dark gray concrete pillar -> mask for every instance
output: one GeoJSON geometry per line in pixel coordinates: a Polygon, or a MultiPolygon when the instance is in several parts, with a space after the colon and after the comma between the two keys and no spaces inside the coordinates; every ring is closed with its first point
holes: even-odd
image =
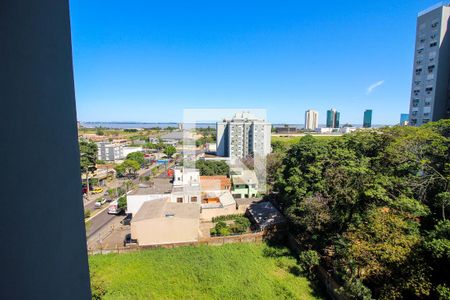
{"type": "Polygon", "coordinates": [[[80,186],[80,174],[74,89],[68,0],[0,0],[0,198],[1,210],[0,235],[1,239],[0,252],[0,299],[90,299],[89,276],[80,186]]]}

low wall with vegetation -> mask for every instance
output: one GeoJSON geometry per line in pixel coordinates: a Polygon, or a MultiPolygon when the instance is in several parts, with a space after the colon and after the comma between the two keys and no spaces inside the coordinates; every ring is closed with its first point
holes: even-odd
{"type": "Polygon", "coordinates": [[[225,244],[234,243],[255,243],[262,242],[266,236],[267,233],[263,231],[259,232],[239,235],[218,237],[205,238],[195,242],[177,243],[172,243],[162,244],[156,245],[144,246],[133,245],[125,247],[120,247],[105,249],[88,250],[89,255],[101,254],[118,253],[123,253],[144,250],[148,249],[163,248],[171,248],[189,246],[195,246],[204,245],[217,246],[225,244]]]}

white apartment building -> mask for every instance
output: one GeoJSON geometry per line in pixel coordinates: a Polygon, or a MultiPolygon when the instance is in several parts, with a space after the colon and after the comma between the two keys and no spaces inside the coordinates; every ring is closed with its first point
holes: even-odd
{"type": "Polygon", "coordinates": [[[450,39],[447,35],[448,24],[450,15],[450,6],[439,4],[419,13],[417,20],[413,76],[411,92],[409,120],[409,125],[421,125],[431,121],[436,121],[443,118],[448,118],[450,114],[449,90],[450,56],[450,39]]]}
{"type": "Polygon", "coordinates": [[[201,203],[200,180],[200,173],[198,169],[191,169],[183,167],[178,167],[174,169],[173,186],[171,196],[171,201],[179,203],[201,203]]]}
{"type": "Polygon", "coordinates": [[[310,109],[305,112],[305,130],[312,130],[312,131],[318,128],[318,112],[314,110],[310,109]]]}
{"type": "Polygon", "coordinates": [[[249,155],[256,155],[265,156],[271,152],[271,124],[254,116],[247,112],[242,112],[240,113],[236,113],[231,120],[224,120],[221,122],[217,122],[216,126],[217,139],[216,141],[217,155],[231,158],[233,160],[247,157],[249,155]]]}
{"type": "Polygon", "coordinates": [[[98,149],[98,158],[99,160],[108,161],[113,161],[120,160],[125,158],[124,149],[123,145],[104,142],[99,142],[101,143],[97,143],[98,149]]]}

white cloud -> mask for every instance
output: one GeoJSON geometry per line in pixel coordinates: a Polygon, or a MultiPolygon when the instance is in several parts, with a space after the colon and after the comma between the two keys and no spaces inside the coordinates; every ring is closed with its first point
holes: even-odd
{"type": "Polygon", "coordinates": [[[383,80],[376,82],[371,85],[367,88],[367,92],[366,93],[367,95],[371,94],[373,90],[380,86],[384,83],[384,80],[383,80]]]}

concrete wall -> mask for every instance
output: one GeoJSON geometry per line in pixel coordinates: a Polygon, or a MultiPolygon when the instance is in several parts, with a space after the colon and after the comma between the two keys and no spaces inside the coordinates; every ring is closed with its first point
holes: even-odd
{"type": "Polygon", "coordinates": [[[217,133],[216,140],[216,153],[218,156],[222,156],[226,157],[229,156],[228,147],[229,149],[228,140],[228,132],[229,128],[225,122],[218,122],[216,125],[216,135],[217,133]]]}
{"type": "Polygon", "coordinates": [[[3,242],[0,252],[0,263],[3,275],[0,284],[0,299],[90,299],[90,292],[83,210],[80,187],[81,185],[72,63],[72,55],[68,0],[1,0],[0,5],[0,104],[0,164],[3,170],[0,174],[1,190],[0,202],[3,210],[0,232],[3,242]]]}
{"type": "Polygon", "coordinates": [[[183,202],[181,203],[201,203],[201,193],[199,192],[184,191],[182,192],[176,192],[171,194],[171,199],[170,201],[174,203],[178,203],[178,198],[183,198],[183,202]],[[193,201],[191,201],[195,199],[197,200],[193,201]],[[194,199],[192,198],[195,197],[194,199]]]}
{"type": "Polygon", "coordinates": [[[199,219],[192,219],[172,217],[167,218],[149,219],[131,223],[131,234],[133,239],[137,239],[140,246],[155,245],[161,244],[176,243],[193,242],[198,241],[199,231],[199,219]]]}
{"type": "Polygon", "coordinates": [[[214,217],[226,215],[230,215],[239,213],[235,205],[229,205],[229,206],[218,208],[207,208],[209,209],[202,208],[200,216],[200,219],[204,221],[209,220],[210,220],[214,217]]]}

